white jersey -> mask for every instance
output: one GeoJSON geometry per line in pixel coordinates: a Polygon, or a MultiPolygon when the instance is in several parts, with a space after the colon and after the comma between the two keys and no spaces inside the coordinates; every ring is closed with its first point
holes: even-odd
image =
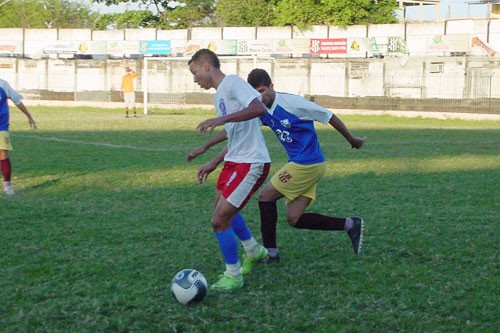
{"type": "MultiPolygon", "coordinates": [[[[255,118],[247,121],[226,123],[224,127],[227,133],[227,142],[228,152],[223,160],[238,163],[270,163],[270,158],[260,126],[259,118],[255,118]]],[[[253,99],[257,98],[261,101],[261,95],[239,76],[233,75],[227,75],[219,85],[214,96],[214,104],[218,117],[222,116],[240,111],[248,106],[253,99]]]]}

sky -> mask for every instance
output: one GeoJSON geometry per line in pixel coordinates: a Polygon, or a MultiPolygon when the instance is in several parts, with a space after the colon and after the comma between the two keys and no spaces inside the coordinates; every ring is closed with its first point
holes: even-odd
{"type": "MultiPolygon", "coordinates": [[[[411,20],[439,20],[451,18],[486,18],[488,14],[487,10],[488,6],[484,4],[470,4],[470,2],[477,2],[482,0],[441,0],[440,5],[439,17],[436,17],[436,6],[432,5],[422,7],[418,6],[407,7],[406,14],[406,19],[411,20]]],[[[123,12],[127,10],[132,10],[137,8],[137,4],[125,4],[123,3],[117,6],[115,5],[107,7],[107,6],[100,4],[93,4],[91,7],[93,10],[102,14],[123,12]]]]}

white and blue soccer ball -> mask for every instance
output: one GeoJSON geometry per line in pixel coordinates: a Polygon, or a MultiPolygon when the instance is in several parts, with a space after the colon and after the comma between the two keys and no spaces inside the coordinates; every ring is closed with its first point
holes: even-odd
{"type": "Polygon", "coordinates": [[[179,304],[187,305],[201,301],[205,297],[208,288],[208,284],[206,279],[203,274],[198,271],[194,269],[183,269],[177,273],[174,277],[172,281],[171,290],[173,296],[179,304]]]}

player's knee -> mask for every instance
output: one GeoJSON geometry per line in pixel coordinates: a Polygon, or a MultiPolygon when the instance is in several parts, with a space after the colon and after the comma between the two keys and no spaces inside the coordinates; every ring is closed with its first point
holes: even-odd
{"type": "Polygon", "coordinates": [[[212,230],[215,232],[221,232],[226,230],[230,227],[231,221],[229,220],[215,217],[215,218],[212,219],[211,224],[212,230]]]}
{"type": "Polygon", "coordinates": [[[260,192],[258,197],[258,201],[269,201],[268,198],[268,197],[264,191],[260,192]]]}
{"type": "Polygon", "coordinates": [[[291,214],[287,214],[287,223],[294,228],[297,223],[300,216],[298,216],[291,214]]]}

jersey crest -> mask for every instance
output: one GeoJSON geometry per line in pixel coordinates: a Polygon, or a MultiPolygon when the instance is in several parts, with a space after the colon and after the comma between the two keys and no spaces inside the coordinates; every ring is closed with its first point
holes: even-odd
{"type": "Polygon", "coordinates": [[[226,115],[227,113],[227,109],[225,104],[224,99],[220,99],[219,104],[218,104],[222,115],[226,115]]]}

